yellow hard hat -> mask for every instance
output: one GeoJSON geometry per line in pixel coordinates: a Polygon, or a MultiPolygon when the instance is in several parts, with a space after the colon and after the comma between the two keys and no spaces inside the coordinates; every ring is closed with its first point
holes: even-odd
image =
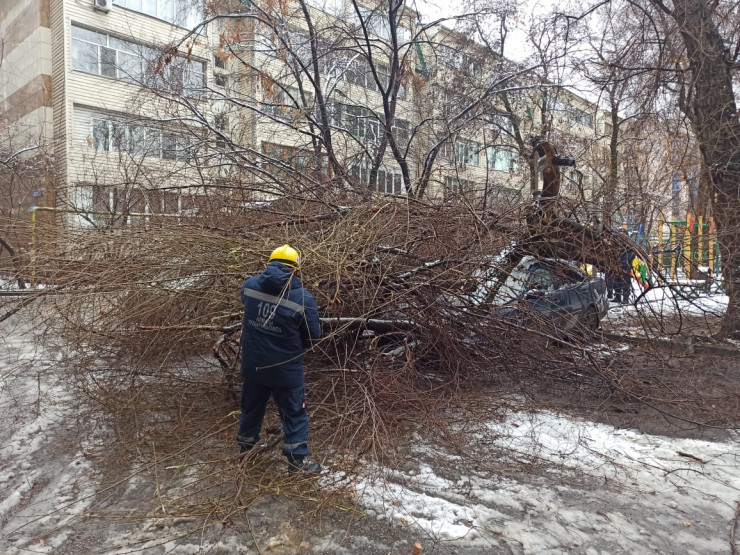
{"type": "Polygon", "coordinates": [[[287,265],[297,268],[300,266],[301,260],[301,256],[299,252],[288,244],[285,244],[273,250],[269,258],[269,262],[278,261],[287,265]]]}

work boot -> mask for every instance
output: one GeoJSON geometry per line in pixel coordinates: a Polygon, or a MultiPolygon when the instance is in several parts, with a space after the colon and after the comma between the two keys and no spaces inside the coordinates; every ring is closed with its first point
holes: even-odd
{"type": "Polygon", "coordinates": [[[321,472],[322,468],[319,463],[307,460],[305,456],[300,455],[296,456],[292,455],[287,455],[288,463],[288,471],[291,475],[297,472],[301,472],[303,477],[318,476],[321,472]]]}

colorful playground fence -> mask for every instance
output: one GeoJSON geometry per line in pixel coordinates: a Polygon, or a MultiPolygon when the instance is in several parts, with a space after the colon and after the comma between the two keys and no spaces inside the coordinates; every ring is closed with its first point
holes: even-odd
{"type": "Polygon", "coordinates": [[[691,279],[700,268],[711,279],[718,277],[721,269],[714,219],[710,217],[705,223],[702,216],[694,217],[688,212],[685,221],[664,221],[661,215],[658,220],[657,237],[654,243],[654,251],[656,255],[656,266],[662,270],[663,275],[670,276],[670,280],[677,281],[680,268],[684,279],[691,279]],[[666,229],[668,233],[667,239],[665,235],[666,229]]]}

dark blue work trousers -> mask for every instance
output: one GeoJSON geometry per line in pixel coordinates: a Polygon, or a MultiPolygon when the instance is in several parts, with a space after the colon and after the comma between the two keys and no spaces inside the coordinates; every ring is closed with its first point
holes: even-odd
{"type": "Polygon", "coordinates": [[[304,403],[305,389],[305,384],[290,388],[282,388],[270,387],[244,379],[242,388],[241,411],[237,436],[237,442],[242,445],[250,447],[256,445],[259,440],[268,400],[271,394],[278,408],[284,434],[283,454],[295,456],[306,456],[310,453],[307,445],[308,435],[308,414],[304,403]]]}

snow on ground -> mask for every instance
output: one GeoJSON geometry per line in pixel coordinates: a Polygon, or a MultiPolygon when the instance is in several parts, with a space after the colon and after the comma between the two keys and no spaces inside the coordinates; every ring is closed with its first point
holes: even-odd
{"type": "Polygon", "coordinates": [[[703,315],[708,314],[720,317],[726,310],[729,300],[728,296],[721,294],[712,294],[700,293],[696,299],[690,299],[680,296],[666,287],[650,288],[637,302],[637,307],[643,310],[651,310],[662,315],[679,311],[683,314],[694,315],[703,315]]]}
{"type": "MultiPolygon", "coordinates": [[[[353,522],[351,532],[341,525],[334,530],[306,525],[300,544],[292,544],[273,530],[303,526],[297,521],[278,522],[282,514],[279,504],[291,501],[271,498],[252,515],[253,536],[220,527],[188,537],[180,537],[194,523],[157,519],[123,525],[87,513],[105,495],[105,508],[127,510],[136,499],[152,503],[151,491],[134,475],[126,488],[146,493],[124,500],[97,491],[102,478],[85,453],[97,451],[102,432],[86,417],[56,365],[59,353],[52,347],[37,347],[32,329],[15,318],[0,324],[0,408],[3,420],[0,429],[0,553],[89,553],[122,553],[140,549],[144,553],[231,553],[254,552],[255,535],[265,550],[277,553],[315,552],[350,553],[408,553],[417,537],[426,552],[492,553],[729,553],[729,527],[740,493],[739,438],[717,442],[647,435],[547,411],[529,412],[510,410],[501,420],[484,423],[475,431],[457,430],[458,440],[475,456],[463,459],[434,437],[416,436],[409,448],[416,462],[415,467],[399,469],[370,466],[359,476],[352,477],[357,501],[370,518],[353,522]],[[392,537],[379,523],[393,522],[398,533],[392,537]]],[[[320,484],[335,484],[340,477],[330,471],[320,484]]]]}
{"type": "Polygon", "coordinates": [[[84,453],[84,443],[60,442],[73,434],[77,424],[77,406],[56,366],[60,354],[52,349],[38,346],[32,327],[17,318],[12,318],[4,322],[0,339],[0,412],[3,424],[0,428],[0,552],[11,554],[24,552],[18,547],[33,543],[33,552],[52,553],[68,539],[65,527],[91,503],[95,488],[95,475],[84,453]],[[43,530],[52,532],[36,536],[43,530]]]}
{"type": "Polygon", "coordinates": [[[641,335],[646,332],[645,327],[650,329],[649,335],[656,335],[669,337],[680,330],[683,317],[718,318],[724,316],[730,299],[724,294],[700,292],[696,298],[686,298],[690,290],[686,290],[684,296],[666,287],[651,288],[643,294],[638,285],[632,282],[633,293],[630,304],[610,304],[609,311],[601,323],[603,328],[620,332],[627,331],[633,335],[641,335]]]}
{"type": "Polygon", "coordinates": [[[514,457],[543,471],[529,475],[503,473],[498,476],[471,468],[440,472],[432,461],[454,463],[457,458],[436,448],[419,447],[419,471],[403,472],[382,468],[383,479],[362,479],[356,489],[359,502],[379,518],[391,518],[404,525],[413,524],[422,527],[433,539],[448,545],[485,549],[510,549],[517,553],[611,553],[615,552],[700,553],[724,553],[729,551],[728,534],[736,503],[740,498],[740,444],[736,441],[721,443],[647,435],[548,412],[509,412],[505,420],[488,424],[492,440],[486,445],[489,458],[514,457]]]}

